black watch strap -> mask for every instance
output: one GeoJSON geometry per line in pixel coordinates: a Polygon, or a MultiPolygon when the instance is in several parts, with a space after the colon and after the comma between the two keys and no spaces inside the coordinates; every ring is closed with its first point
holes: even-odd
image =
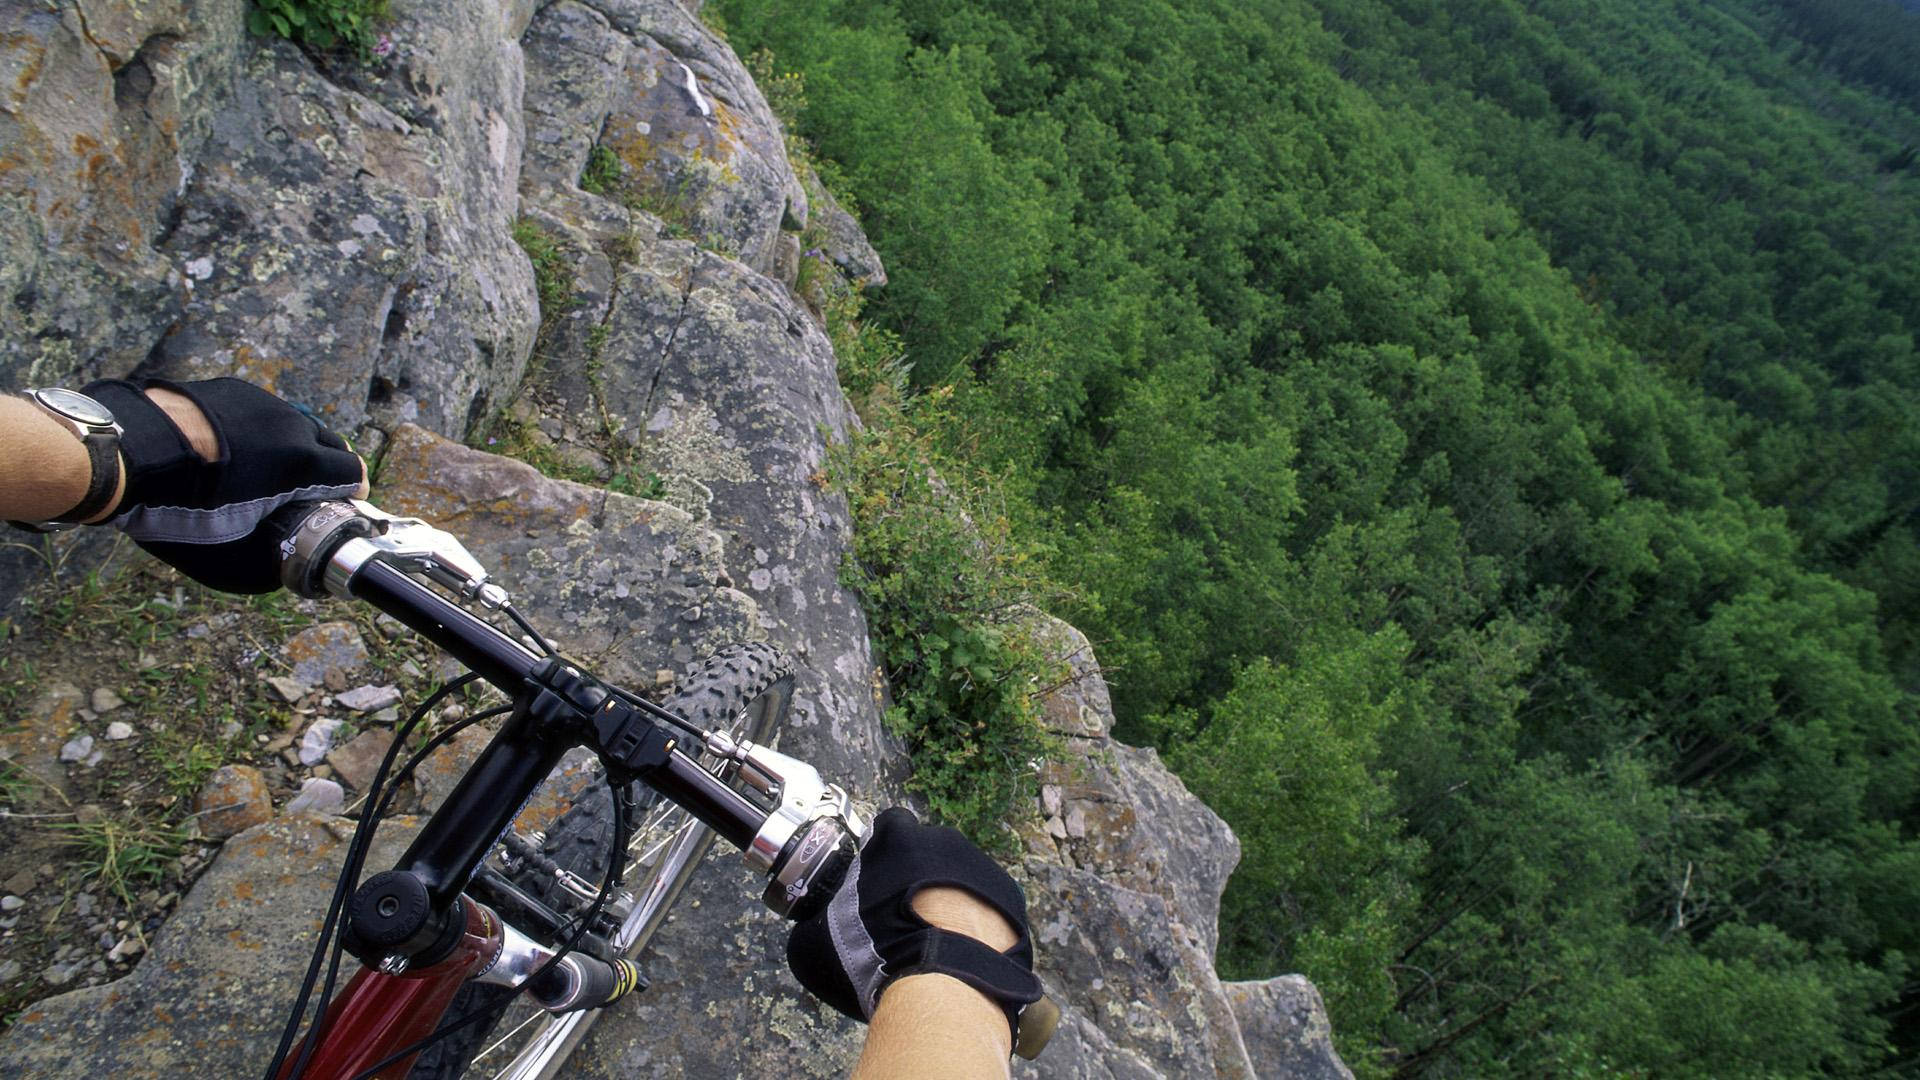
{"type": "Polygon", "coordinates": [[[101,431],[83,435],[80,440],[88,451],[90,470],[89,486],[78,504],[69,511],[48,522],[26,522],[9,520],[7,524],[22,530],[37,533],[53,532],[78,526],[108,509],[115,494],[119,490],[122,471],[119,437],[115,433],[101,431]]]}
{"type": "Polygon", "coordinates": [[[81,439],[88,451],[91,468],[90,484],[80,503],[60,520],[64,522],[81,523],[95,517],[108,508],[119,486],[121,471],[118,437],[110,433],[91,433],[81,439]]]}

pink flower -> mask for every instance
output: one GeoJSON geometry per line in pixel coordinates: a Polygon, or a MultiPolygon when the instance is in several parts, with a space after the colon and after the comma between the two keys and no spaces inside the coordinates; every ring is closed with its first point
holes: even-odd
{"type": "Polygon", "coordinates": [[[382,34],[372,51],[375,57],[384,58],[390,55],[394,50],[394,44],[390,36],[386,34],[382,34]]]}

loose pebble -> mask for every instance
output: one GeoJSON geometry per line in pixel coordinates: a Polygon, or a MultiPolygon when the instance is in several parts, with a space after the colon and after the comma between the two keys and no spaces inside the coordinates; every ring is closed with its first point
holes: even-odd
{"type": "Polygon", "coordinates": [[[134,734],[134,728],[129,724],[122,721],[114,721],[107,726],[106,738],[111,741],[122,741],[132,738],[134,734]]]}
{"type": "Polygon", "coordinates": [[[284,808],[287,813],[335,814],[344,808],[345,800],[344,790],[340,784],[330,779],[309,777],[304,781],[301,790],[284,808]]]}
{"type": "Polygon", "coordinates": [[[400,700],[400,694],[396,686],[390,685],[379,686],[373,685],[363,685],[337,695],[335,699],[340,706],[359,712],[373,712],[396,705],[400,700]]]}
{"type": "Polygon", "coordinates": [[[312,690],[307,684],[297,679],[281,676],[274,676],[265,680],[276,695],[289,704],[297,703],[312,690]]]}
{"type": "Polygon", "coordinates": [[[298,751],[298,763],[310,767],[322,761],[333,748],[336,734],[342,725],[342,721],[330,718],[318,720],[307,729],[301,739],[298,751]]]}

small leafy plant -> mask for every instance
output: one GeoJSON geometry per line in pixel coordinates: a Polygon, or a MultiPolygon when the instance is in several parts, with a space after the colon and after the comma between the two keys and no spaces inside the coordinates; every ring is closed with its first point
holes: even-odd
{"type": "Polygon", "coordinates": [[[264,36],[271,34],[320,50],[329,50],[345,46],[364,59],[371,59],[377,51],[373,24],[387,14],[386,0],[254,0],[253,8],[248,15],[248,28],[255,34],[264,36]]]}
{"type": "Polygon", "coordinates": [[[598,195],[606,196],[612,194],[620,183],[624,175],[624,168],[618,156],[604,145],[595,144],[590,150],[578,184],[581,190],[598,195]]]}

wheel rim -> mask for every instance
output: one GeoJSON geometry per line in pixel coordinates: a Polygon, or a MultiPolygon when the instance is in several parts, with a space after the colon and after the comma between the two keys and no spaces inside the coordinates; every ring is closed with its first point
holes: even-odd
{"type": "MultiPolygon", "coordinates": [[[[611,941],[620,956],[634,959],[650,943],[716,837],[712,829],[666,799],[656,797],[642,811],[642,819],[627,847],[628,881],[636,901],[611,941]]],[[[581,1041],[598,1014],[598,1010],[553,1015],[517,997],[490,1034],[468,1068],[469,1075],[491,1077],[495,1080],[549,1080],[581,1041]]],[[[738,740],[765,741],[791,695],[791,677],[781,676],[750,702],[727,731],[738,740]]],[[[735,770],[733,763],[714,760],[702,750],[699,757],[714,775],[730,778],[735,770]]]]}

